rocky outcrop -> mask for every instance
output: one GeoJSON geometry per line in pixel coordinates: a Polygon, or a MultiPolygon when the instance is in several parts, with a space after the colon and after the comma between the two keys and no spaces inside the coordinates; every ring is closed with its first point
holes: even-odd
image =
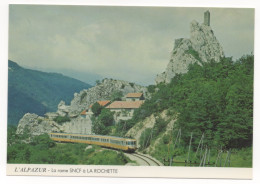
{"type": "Polygon", "coordinates": [[[167,110],[164,110],[164,111],[155,116],[154,114],[144,119],[144,120],[137,123],[127,132],[125,136],[128,137],[132,137],[136,139],[137,141],[138,147],[140,146],[139,144],[141,136],[144,131],[149,128],[153,128],[156,124],[156,119],[160,117],[161,118],[166,121],[169,121],[169,122],[166,128],[166,132],[170,130],[172,130],[173,123],[176,119],[176,116],[168,116],[167,114],[167,110]],[[175,120],[172,122],[169,120],[175,120]]]}
{"type": "Polygon", "coordinates": [[[156,123],[158,123],[157,118],[160,118],[168,123],[166,125],[165,131],[161,132],[160,133],[159,135],[155,135],[153,134],[148,136],[156,137],[155,138],[155,140],[151,142],[151,144],[143,150],[141,151],[152,155],[158,148],[162,142],[164,136],[170,136],[172,133],[175,121],[176,122],[177,121],[178,113],[169,112],[169,110],[164,110],[164,111],[156,115],[156,117],[153,113],[150,117],[148,117],[144,120],[137,123],[127,132],[125,136],[128,137],[132,137],[136,139],[137,141],[137,147],[139,148],[142,146],[138,143],[140,143],[141,136],[143,132],[147,129],[151,129],[154,130],[156,126],[156,123]]]}
{"type": "Polygon", "coordinates": [[[42,117],[35,114],[26,113],[23,117],[19,122],[16,133],[18,134],[22,134],[27,133],[31,135],[40,135],[46,133],[54,132],[73,133],[91,134],[91,132],[92,122],[90,118],[86,118],[79,116],[75,118],[70,119],[70,121],[59,124],[49,117],[42,117]]]}
{"type": "Polygon", "coordinates": [[[23,117],[19,122],[16,133],[18,134],[22,134],[27,133],[31,135],[40,135],[45,133],[54,132],[58,132],[60,131],[59,126],[57,123],[52,120],[46,119],[43,117],[39,116],[35,114],[26,113],[23,117]]]}
{"type": "Polygon", "coordinates": [[[174,76],[179,73],[186,73],[188,70],[188,66],[193,63],[197,63],[201,65],[202,62],[207,62],[213,60],[217,62],[220,61],[220,57],[224,57],[224,53],[222,48],[220,44],[215,36],[213,31],[210,26],[204,24],[200,24],[194,20],[190,25],[190,38],[184,38],[176,39],[173,50],[171,53],[170,61],[167,66],[166,71],[161,74],[157,75],[155,81],[157,84],[162,82],[165,83],[169,83],[174,76]]]}
{"type": "Polygon", "coordinates": [[[89,89],[83,90],[79,93],[75,93],[70,105],[66,105],[64,101],[62,101],[59,103],[57,112],[49,112],[45,114],[45,117],[37,116],[39,115],[27,113],[23,117],[19,122],[17,130],[17,134],[22,134],[26,131],[32,135],[39,135],[45,133],[55,132],[74,133],[91,134],[92,122],[90,116],[82,117],[80,114],[83,109],[87,109],[89,106],[97,101],[110,99],[112,95],[116,92],[121,92],[124,96],[128,93],[137,92],[142,92],[145,98],[149,98],[149,93],[147,92],[147,88],[136,84],[124,81],[118,80],[108,79],[104,79],[101,83],[89,89]],[[59,125],[54,119],[58,117],[68,117],[70,120],[59,125]]]}
{"type": "Polygon", "coordinates": [[[116,92],[122,92],[123,96],[124,96],[129,93],[137,92],[141,92],[143,93],[145,98],[149,98],[149,94],[147,88],[136,84],[125,81],[120,80],[108,79],[104,79],[101,83],[93,87],[86,90],[82,90],[80,93],[76,93],[74,94],[74,98],[71,102],[71,104],[68,111],[70,113],[74,112],[74,114],[79,114],[83,109],[87,109],[90,105],[98,101],[103,100],[110,100],[112,95],[116,92]]]}

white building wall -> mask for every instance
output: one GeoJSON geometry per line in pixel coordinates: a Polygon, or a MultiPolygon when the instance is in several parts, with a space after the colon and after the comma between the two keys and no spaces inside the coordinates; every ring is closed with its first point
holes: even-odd
{"type": "Polygon", "coordinates": [[[68,133],[72,133],[87,134],[91,134],[92,132],[92,122],[90,118],[90,116],[86,116],[86,118],[80,117],[77,118],[73,120],[71,120],[71,122],[63,124],[63,126],[64,132],[68,133]]]}
{"type": "Polygon", "coordinates": [[[126,101],[140,101],[140,98],[136,97],[137,98],[130,97],[132,98],[126,97],[126,101]]]}

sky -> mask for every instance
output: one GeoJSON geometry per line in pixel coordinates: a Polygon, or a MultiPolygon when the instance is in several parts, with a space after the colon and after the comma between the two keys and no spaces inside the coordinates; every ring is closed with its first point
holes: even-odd
{"type": "Polygon", "coordinates": [[[9,10],[9,59],[15,61],[20,65],[29,68],[37,69],[43,71],[56,72],[76,78],[88,83],[93,84],[95,80],[105,78],[111,78],[135,82],[142,85],[147,85],[154,84],[156,75],[163,72],[167,66],[174,43],[174,40],[178,38],[190,38],[190,21],[195,20],[202,24],[204,11],[209,10],[211,13],[211,26],[216,36],[223,48],[226,56],[232,56],[235,60],[245,54],[249,54],[254,51],[254,9],[229,8],[185,8],[163,7],[130,7],[96,6],[69,6],[29,5],[10,5],[9,10]]]}

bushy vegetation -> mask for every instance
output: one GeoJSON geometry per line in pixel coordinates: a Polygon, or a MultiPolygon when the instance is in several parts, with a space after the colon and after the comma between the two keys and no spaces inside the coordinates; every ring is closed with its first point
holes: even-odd
{"type": "Polygon", "coordinates": [[[191,47],[189,47],[189,49],[184,52],[191,55],[198,61],[201,62],[201,58],[199,57],[199,53],[196,51],[191,47]]]}
{"type": "MultiPolygon", "coordinates": [[[[174,159],[173,160],[172,166],[199,166],[204,153],[205,153],[205,149],[200,150],[200,148],[196,154],[197,149],[191,150],[189,154],[189,160],[192,164],[185,163],[188,159],[188,146],[183,145],[183,143],[176,143],[174,150],[173,149],[175,141],[175,138],[169,136],[165,136],[157,145],[155,150],[153,151],[151,155],[159,160],[167,166],[170,164],[170,159],[174,159]],[[168,144],[167,142],[170,140],[168,144]]],[[[247,147],[245,148],[235,149],[231,149],[230,160],[229,164],[227,158],[229,150],[222,150],[221,156],[217,159],[220,152],[220,148],[210,148],[210,154],[207,155],[206,164],[211,164],[207,167],[243,167],[252,168],[252,147],[247,147]]]]}
{"type": "Polygon", "coordinates": [[[97,117],[99,114],[100,116],[100,114],[103,108],[104,110],[104,107],[103,107],[97,102],[92,105],[91,109],[95,117],[97,117]]]}
{"type": "Polygon", "coordinates": [[[42,135],[33,137],[29,137],[27,134],[21,135],[15,135],[15,127],[10,127],[8,130],[8,138],[7,161],[8,163],[29,164],[71,164],[100,165],[98,164],[107,165],[125,165],[129,160],[120,152],[109,150],[102,150],[101,147],[93,145],[92,148],[85,149],[89,145],[85,144],[75,143],[76,144],[68,143],[56,143],[50,139],[47,134],[42,135]]]}
{"type": "Polygon", "coordinates": [[[178,119],[175,125],[175,129],[182,128],[182,138],[185,145],[189,145],[190,135],[193,131],[193,136],[198,138],[193,140],[193,145],[198,144],[199,138],[204,132],[205,138],[205,143],[213,147],[234,148],[252,147],[253,119],[253,75],[254,55],[246,55],[235,62],[230,58],[223,58],[218,63],[213,61],[199,65],[195,63],[189,66],[189,72],[185,74],[177,74],[172,80],[170,84],[161,84],[157,85],[158,91],[153,94],[151,99],[147,100],[139,109],[135,111],[133,119],[128,122],[129,129],[137,122],[154,113],[161,112],[166,109],[178,113],[178,119]]]}
{"type": "Polygon", "coordinates": [[[58,116],[53,119],[53,120],[59,124],[61,125],[62,124],[65,122],[71,121],[69,120],[71,119],[67,116],[58,116]]]}
{"type": "Polygon", "coordinates": [[[87,160],[86,164],[91,165],[124,165],[130,161],[127,157],[126,158],[122,152],[117,153],[113,151],[109,150],[105,150],[101,152],[95,152],[91,158],[87,160]]]}
{"type": "Polygon", "coordinates": [[[114,124],[114,122],[113,111],[112,113],[109,109],[105,109],[105,108],[101,110],[101,112],[98,117],[96,117],[92,118],[93,122],[93,131],[95,134],[104,135],[109,135],[114,124]]]}
{"type": "Polygon", "coordinates": [[[121,101],[123,96],[123,95],[122,91],[116,91],[114,92],[110,95],[109,100],[114,101],[121,101]]]}

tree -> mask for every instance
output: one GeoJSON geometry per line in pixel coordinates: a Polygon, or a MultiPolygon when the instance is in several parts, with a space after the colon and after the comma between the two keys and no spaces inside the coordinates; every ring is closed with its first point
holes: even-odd
{"type": "Polygon", "coordinates": [[[105,109],[97,102],[93,104],[91,108],[93,113],[94,113],[95,118],[96,117],[101,113],[102,109],[105,109]]]}
{"type": "Polygon", "coordinates": [[[110,96],[110,100],[113,101],[118,101],[122,100],[123,95],[122,91],[117,91],[113,92],[110,96]]]}
{"type": "Polygon", "coordinates": [[[110,110],[106,109],[102,109],[100,114],[96,119],[94,122],[93,129],[93,130],[96,134],[107,135],[110,133],[111,128],[114,123],[113,113],[110,110]]]}

